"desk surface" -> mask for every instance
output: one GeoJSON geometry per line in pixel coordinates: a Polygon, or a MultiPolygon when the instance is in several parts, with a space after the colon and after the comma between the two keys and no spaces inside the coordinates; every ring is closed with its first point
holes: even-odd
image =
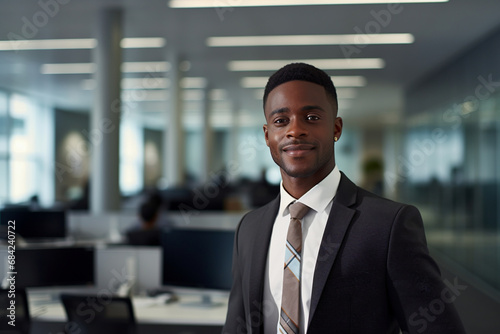
{"type": "MultiPolygon", "coordinates": [[[[197,295],[180,295],[178,301],[167,303],[162,298],[142,297],[133,297],[132,300],[137,323],[152,324],[179,324],[202,325],[223,325],[226,317],[228,299],[225,297],[213,297],[212,299],[216,306],[205,307],[200,305],[192,305],[201,301],[201,296],[197,295]]],[[[64,322],[67,320],[65,311],[61,303],[41,294],[29,295],[30,313],[33,320],[40,321],[64,322]]]]}

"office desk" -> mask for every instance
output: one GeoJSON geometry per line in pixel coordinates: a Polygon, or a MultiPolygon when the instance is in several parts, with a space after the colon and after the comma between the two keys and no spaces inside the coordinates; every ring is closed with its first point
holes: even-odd
{"type": "MultiPolygon", "coordinates": [[[[196,303],[201,300],[199,296],[192,294],[179,296],[179,301],[168,303],[162,302],[158,299],[147,297],[133,297],[132,299],[136,320],[140,334],[169,333],[220,333],[225,320],[228,299],[227,296],[214,297],[212,301],[217,302],[217,306],[211,307],[191,306],[191,303],[196,303]]],[[[65,312],[61,303],[53,300],[47,301],[48,299],[39,294],[29,295],[30,311],[33,323],[32,330],[32,334],[62,334],[67,320],[65,312]]]]}

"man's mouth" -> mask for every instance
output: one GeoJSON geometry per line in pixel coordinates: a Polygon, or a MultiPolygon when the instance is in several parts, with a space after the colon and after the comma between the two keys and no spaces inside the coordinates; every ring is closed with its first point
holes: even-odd
{"type": "Polygon", "coordinates": [[[314,145],[308,144],[288,144],[290,145],[285,145],[282,149],[286,154],[292,156],[296,157],[301,156],[308,154],[315,149],[314,145]]]}

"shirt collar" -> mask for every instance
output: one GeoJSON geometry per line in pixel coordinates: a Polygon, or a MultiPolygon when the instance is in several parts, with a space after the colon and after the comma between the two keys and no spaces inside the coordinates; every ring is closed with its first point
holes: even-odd
{"type": "Polygon", "coordinates": [[[288,205],[292,202],[296,200],[308,206],[317,212],[323,212],[336,194],[340,181],[341,175],[337,165],[334,168],[326,177],[298,199],[296,199],[289,194],[283,187],[283,182],[281,182],[280,191],[280,215],[284,216],[288,214],[288,205]]]}

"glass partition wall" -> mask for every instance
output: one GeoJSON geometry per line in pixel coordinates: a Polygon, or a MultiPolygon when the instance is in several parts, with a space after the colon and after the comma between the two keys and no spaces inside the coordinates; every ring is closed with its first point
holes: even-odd
{"type": "Polygon", "coordinates": [[[500,94],[476,105],[476,109],[466,103],[424,113],[410,118],[404,136],[403,152],[399,159],[400,194],[403,200],[415,204],[421,211],[425,221],[428,241],[430,247],[466,269],[488,284],[500,291],[500,228],[499,224],[500,178],[500,94]]]}

